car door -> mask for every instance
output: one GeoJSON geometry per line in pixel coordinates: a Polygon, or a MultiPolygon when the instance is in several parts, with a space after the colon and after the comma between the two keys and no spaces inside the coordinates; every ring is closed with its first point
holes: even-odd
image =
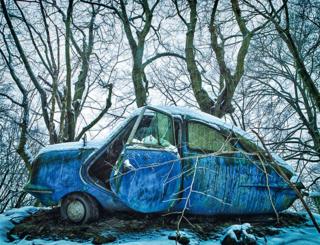
{"type": "Polygon", "coordinates": [[[169,210],[178,200],[177,196],[179,194],[181,182],[181,164],[175,141],[173,116],[161,110],[150,107],[145,107],[139,116],[132,130],[127,143],[124,148],[112,171],[110,179],[111,189],[119,199],[132,209],[136,211],[145,213],[154,212],[163,212],[169,210]]]}

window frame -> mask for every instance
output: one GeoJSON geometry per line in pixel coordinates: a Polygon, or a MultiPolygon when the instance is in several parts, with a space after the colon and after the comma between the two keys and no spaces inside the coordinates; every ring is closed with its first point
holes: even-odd
{"type": "Polygon", "coordinates": [[[174,128],[174,118],[172,114],[163,110],[150,106],[145,106],[140,113],[131,132],[127,141],[126,146],[136,145],[140,145],[148,148],[159,149],[165,149],[165,147],[161,145],[150,144],[140,143],[142,144],[133,142],[134,137],[144,116],[147,115],[145,111],[150,110],[156,113],[160,113],[166,115],[170,119],[171,123],[172,138],[173,142],[172,142],[174,147],[177,148],[175,131],[174,128]]]}

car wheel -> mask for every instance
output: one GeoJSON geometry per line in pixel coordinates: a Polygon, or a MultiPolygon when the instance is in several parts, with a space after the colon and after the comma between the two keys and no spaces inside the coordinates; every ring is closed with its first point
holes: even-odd
{"type": "Polygon", "coordinates": [[[63,198],[60,209],[61,217],[65,220],[69,220],[70,222],[79,224],[81,223],[85,223],[96,220],[99,218],[99,206],[96,200],[92,197],[84,193],[73,193],[63,198]]]}

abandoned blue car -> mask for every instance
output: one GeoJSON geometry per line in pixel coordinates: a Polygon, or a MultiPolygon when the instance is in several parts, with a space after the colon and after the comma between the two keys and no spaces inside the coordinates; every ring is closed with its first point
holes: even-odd
{"type": "Polygon", "coordinates": [[[174,213],[185,212],[191,214],[206,215],[235,214],[239,215],[272,213],[286,209],[297,199],[295,192],[273,166],[278,165],[290,180],[296,179],[294,173],[282,159],[275,155],[271,157],[243,131],[205,113],[177,107],[153,107],[147,106],[137,110],[119,126],[100,144],[85,141],[50,145],[41,150],[33,162],[29,184],[25,185],[25,190],[40,200],[43,205],[51,206],[60,205],[62,217],[76,223],[84,223],[98,218],[102,208],[111,211],[133,211],[145,213],[174,213]]]}

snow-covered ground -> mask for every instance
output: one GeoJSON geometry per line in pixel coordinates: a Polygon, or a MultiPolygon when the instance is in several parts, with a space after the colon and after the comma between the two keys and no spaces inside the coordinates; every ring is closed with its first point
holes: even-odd
{"type": "MultiPolygon", "coordinates": [[[[36,213],[39,209],[34,207],[24,207],[22,208],[9,210],[2,214],[0,214],[0,244],[21,244],[19,245],[44,244],[58,245],[67,244],[78,244],[80,243],[64,240],[56,241],[40,239],[29,240],[25,239],[20,241],[16,236],[12,242],[7,235],[10,230],[14,228],[15,224],[20,223],[24,218],[36,213]]],[[[273,228],[279,231],[278,235],[268,236],[264,238],[256,238],[258,244],[301,244],[305,245],[312,244],[320,244],[320,236],[316,229],[313,227],[312,223],[308,218],[308,222],[302,225],[282,228],[273,228]]],[[[167,238],[175,234],[175,231],[164,230],[159,230],[151,231],[143,235],[140,233],[136,235],[131,233],[129,236],[123,235],[119,236],[117,240],[110,244],[141,245],[155,245],[176,244],[176,242],[167,238]]],[[[202,244],[206,245],[213,244],[220,244],[222,239],[228,234],[234,237],[234,230],[239,229],[244,230],[244,234],[252,238],[252,235],[247,233],[247,229],[250,229],[250,224],[243,224],[241,225],[233,225],[227,228],[213,240],[211,239],[206,241],[202,240],[199,240],[198,236],[190,230],[184,230],[181,234],[190,239],[190,244],[202,244]]],[[[320,222],[320,215],[314,214],[319,224],[320,222]]],[[[92,244],[89,242],[81,242],[81,244],[92,244]]]]}
{"type": "Polygon", "coordinates": [[[14,228],[15,224],[19,223],[20,222],[25,218],[33,214],[39,210],[39,208],[34,207],[30,206],[26,206],[18,209],[12,209],[7,211],[2,214],[0,214],[0,243],[1,245],[12,244],[29,245],[34,244],[43,244],[60,245],[67,244],[65,245],[72,244],[79,244],[77,243],[64,240],[58,241],[52,241],[48,240],[48,241],[41,239],[31,240],[33,241],[27,240],[15,240],[11,243],[7,236],[7,235],[10,230],[14,228]]]}

